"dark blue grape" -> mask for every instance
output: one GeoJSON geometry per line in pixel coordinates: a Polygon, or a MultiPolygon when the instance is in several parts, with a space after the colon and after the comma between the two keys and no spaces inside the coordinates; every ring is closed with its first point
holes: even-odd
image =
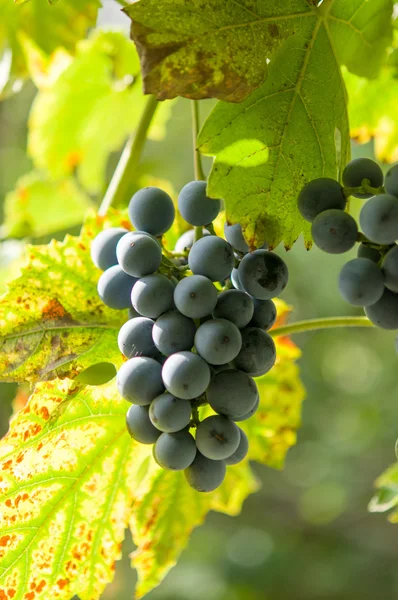
{"type": "Polygon", "coordinates": [[[101,276],[98,282],[97,289],[100,298],[104,304],[113,309],[125,309],[131,307],[131,292],[134,285],[137,281],[137,279],[126,274],[118,264],[106,270],[101,276]]]}
{"type": "Polygon", "coordinates": [[[171,355],[166,361],[163,366],[162,374],[164,385],[171,394],[179,398],[187,400],[193,399],[202,395],[206,390],[210,381],[210,369],[206,362],[199,356],[191,352],[183,351],[171,355]]]}
{"type": "Polygon", "coordinates": [[[249,323],[253,316],[254,310],[254,306],[252,298],[249,295],[242,291],[229,289],[219,294],[217,304],[213,312],[213,317],[218,318],[227,319],[236,325],[239,329],[246,326],[249,323]]]}
{"type": "Polygon", "coordinates": [[[395,293],[385,288],[383,295],[378,302],[365,308],[366,315],[371,322],[378,327],[383,329],[392,330],[398,329],[398,294],[395,293]]]}
{"type": "Polygon", "coordinates": [[[306,184],[299,194],[298,201],[298,209],[304,219],[311,222],[321,213],[330,209],[335,209],[344,210],[346,205],[346,199],[343,193],[343,189],[340,183],[330,178],[318,178],[306,184]]]}
{"type": "Polygon", "coordinates": [[[190,318],[196,319],[204,317],[212,313],[216,305],[218,296],[217,290],[211,281],[206,277],[199,275],[186,277],[179,282],[174,291],[174,302],[177,309],[184,315],[190,318]]]}
{"type": "Polygon", "coordinates": [[[251,326],[258,327],[267,331],[275,324],[277,316],[277,310],[275,305],[272,300],[262,300],[254,299],[254,309],[253,316],[249,324],[251,326]]]}
{"type": "Polygon", "coordinates": [[[257,402],[258,392],[255,381],[246,373],[230,368],[217,373],[213,377],[207,390],[207,400],[215,412],[229,417],[234,420],[244,417],[248,413],[254,408],[257,402]]]}
{"type": "Polygon", "coordinates": [[[110,228],[101,232],[96,236],[91,245],[91,257],[93,262],[96,267],[104,271],[109,268],[117,264],[118,262],[116,254],[116,246],[119,241],[129,230],[122,228],[110,228]]]}
{"type": "Polygon", "coordinates": [[[370,199],[363,207],[360,214],[360,224],[363,232],[368,239],[377,244],[392,244],[398,237],[398,199],[394,196],[386,194],[380,194],[370,199]]]}
{"type": "Polygon", "coordinates": [[[381,260],[381,255],[380,251],[375,248],[369,247],[368,245],[361,243],[358,248],[357,254],[358,258],[365,258],[372,261],[372,262],[377,263],[381,260]]]}
{"type": "Polygon", "coordinates": [[[199,355],[210,364],[218,365],[228,363],[234,359],[238,354],[241,348],[242,342],[240,331],[232,322],[225,319],[211,319],[200,325],[196,332],[194,341],[195,347],[199,355]]]}
{"type": "Polygon", "coordinates": [[[171,433],[179,431],[183,429],[189,425],[191,417],[191,406],[190,401],[179,399],[166,392],[153,400],[150,406],[149,413],[150,420],[155,427],[163,432],[171,433]]]}
{"type": "Polygon", "coordinates": [[[118,345],[122,354],[128,358],[132,358],[136,356],[143,356],[154,357],[159,353],[152,339],[152,331],[154,323],[151,319],[142,317],[137,317],[126,322],[119,331],[118,340],[118,345]]]}
{"type": "Polygon", "coordinates": [[[392,291],[398,293],[398,246],[394,246],[394,247],[390,249],[384,258],[382,265],[382,269],[384,276],[384,282],[386,287],[392,291]]]}
{"type": "Polygon", "coordinates": [[[398,164],[396,164],[386,173],[384,186],[387,193],[396,197],[398,197],[398,164]]]}
{"type": "Polygon", "coordinates": [[[247,253],[249,251],[249,247],[247,243],[244,238],[241,225],[238,223],[230,225],[226,222],[224,226],[224,234],[227,240],[232,247],[236,250],[243,253],[247,253]]]}
{"type": "Polygon", "coordinates": [[[189,267],[195,275],[201,275],[206,277],[212,281],[221,281],[230,276],[235,260],[232,247],[224,240],[216,236],[203,237],[193,244],[189,254],[188,261],[189,267]]]}
{"type": "Polygon", "coordinates": [[[147,406],[132,405],[129,409],[126,416],[126,421],[127,429],[131,437],[142,444],[154,444],[161,434],[161,431],[154,427],[149,418],[149,407],[147,406]]]}
{"type": "Polygon", "coordinates": [[[196,446],[202,455],[213,460],[222,460],[232,455],[237,450],[240,439],[239,429],[231,419],[222,415],[216,415],[205,418],[197,427],[196,434],[196,446]]]}
{"type": "Polygon", "coordinates": [[[211,492],[220,486],[225,478],[226,470],[225,460],[212,460],[205,457],[199,452],[197,452],[195,459],[191,465],[183,471],[188,484],[194,489],[199,492],[211,492]]]}
{"type": "Polygon", "coordinates": [[[241,283],[238,270],[237,268],[233,268],[232,272],[231,273],[231,280],[232,284],[236,290],[244,291],[244,289],[241,283]]]}
{"type": "MultiPolygon", "coordinates": [[[[194,243],[195,239],[195,229],[190,229],[182,234],[178,239],[174,247],[174,251],[179,253],[190,250],[194,243]]],[[[207,230],[203,230],[203,237],[209,236],[211,234],[207,230]]]]}
{"type": "Polygon", "coordinates": [[[185,469],[191,465],[195,458],[197,450],[194,439],[188,431],[185,430],[174,433],[162,433],[156,442],[154,449],[154,457],[157,463],[164,469],[176,471],[185,469]]]}
{"type": "Polygon", "coordinates": [[[257,396],[256,403],[252,409],[243,415],[242,416],[233,418],[234,422],[241,422],[247,420],[253,416],[255,414],[259,407],[260,402],[260,398],[258,394],[257,396]]]}
{"type": "Polygon", "coordinates": [[[245,432],[241,429],[239,427],[240,439],[238,447],[236,451],[230,456],[225,459],[226,466],[234,465],[239,463],[244,460],[248,453],[249,447],[249,442],[245,432]]]}
{"type": "Polygon", "coordinates": [[[131,302],[136,311],[141,315],[152,318],[157,318],[162,314],[169,311],[173,308],[174,285],[166,276],[159,274],[153,274],[141,278],[136,282],[132,290],[131,297],[131,302]]]}
{"type": "Polygon", "coordinates": [[[288,268],[284,261],[275,253],[264,250],[257,250],[252,253],[245,255],[239,266],[238,273],[240,283],[246,292],[255,298],[264,300],[273,298],[279,295],[286,287],[288,280],[288,268]]]}
{"type": "Polygon", "coordinates": [[[160,352],[164,355],[169,356],[176,352],[187,350],[191,350],[194,344],[194,338],[196,330],[196,326],[192,319],[187,317],[176,311],[165,313],[157,319],[152,332],[153,341],[160,352]]]}
{"type": "Polygon", "coordinates": [[[275,363],[276,357],[276,349],[275,344],[271,336],[262,329],[255,327],[247,327],[241,330],[242,338],[242,347],[238,355],[234,361],[234,366],[239,369],[255,377],[262,376],[271,370],[275,363]]]}
{"type": "MultiPolygon", "coordinates": [[[[361,186],[363,180],[366,179],[370,181],[370,186],[376,188],[377,188],[383,185],[383,173],[379,165],[369,158],[359,158],[353,160],[347,164],[343,172],[343,183],[345,187],[357,187],[361,186]]],[[[354,196],[360,198],[369,198],[372,194],[355,193],[354,196]]]]}
{"type": "Polygon", "coordinates": [[[164,392],[164,387],[162,379],[162,367],[158,362],[151,358],[145,357],[134,357],[125,362],[119,370],[117,376],[117,388],[122,397],[134,404],[143,405],[149,405],[153,399],[164,392]]]}
{"type": "Polygon", "coordinates": [[[173,202],[169,195],[158,187],[146,187],[136,192],[130,201],[128,211],[130,219],[136,229],[147,232],[155,236],[159,236],[163,234],[172,226],[175,215],[175,210],[173,202]]]}
{"type": "Polygon", "coordinates": [[[154,273],[159,267],[161,263],[162,257],[161,247],[154,237],[146,233],[140,232],[130,232],[121,238],[116,249],[118,261],[123,270],[130,275],[136,277],[142,277],[146,275],[154,273]]]}
{"type": "Polygon", "coordinates": [[[345,264],[341,271],[339,279],[339,289],[342,296],[347,302],[355,306],[369,306],[377,302],[383,294],[384,290],[384,277],[379,267],[373,262],[365,258],[356,258],[345,264]]]}
{"type": "Polygon", "coordinates": [[[217,216],[221,208],[221,204],[220,200],[210,199],[206,194],[206,181],[192,181],[184,186],[181,191],[178,198],[178,207],[181,214],[185,221],[194,226],[203,226],[212,222],[217,216]]]}
{"type": "Polygon", "coordinates": [[[357,239],[358,229],[355,219],[349,214],[337,209],[330,209],[318,215],[314,220],[312,224],[312,236],[315,244],[323,251],[333,254],[338,254],[346,252],[354,247],[357,239]]]}

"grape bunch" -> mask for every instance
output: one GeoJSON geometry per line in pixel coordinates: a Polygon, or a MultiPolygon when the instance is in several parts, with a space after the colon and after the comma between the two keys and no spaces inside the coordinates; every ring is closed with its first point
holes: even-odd
{"type": "Polygon", "coordinates": [[[276,321],[276,307],[272,300],[286,287],[289,272],[283,260],[265,247],[250,252],[239,225],[225,225],[225,239],[215,235],[212,223],[221,209],[221,201],[207,198],[205,181],[192,181],[181,190],[178,200],[179,212],[191,227],[178,240],[172,253],[163,246],[163,235],[171,226],[175,217],[174,205],[167,193],[155,187],[142,188],[133,196],[129,205],[129,215],[134,231],[117,228],[104,230],[93,241],[91,251],[93,263],[103,271],[98,283],[98,294],[106,305],[115,309],[129,309],[129,320],[121,327],[118,337],[119,349],[126,359],[117,375],[117,388],[122,397],[132,403],[126,418],[127,428],[132,438],[143,444],[153,444],[153,457],[161,467],[171,470],[184,470],[187,482],[197,491],[206,492],[216,489],[224,480],[227,465],[237,464],[245,458],[249,446],[247,436],[237,424],[251,417],[259,406],[259,393],[254,379],[270,371],[276,360],[275,344],[268,331],[276,321]]]}
{"type": "Polygon", "coordinates": [[[342,296],[351,305],[363,307],[367,317],[378,328],[393,330],[398,329],[398,247],[396,243],[398,239],[398,165],[393,166],[387,173],[385,179],[379,165],[366,157],[352,160],[345,168],[342,176],[344,188],[336,181],[328,178],[316,179],[307,184],[299,194],[298,207],[303,217],[312,223],[312,236],[315,244],[323,251],[334,254],[343,253],[351,249],[358,243],[357,257],[344,265],[339,278],[339,289],[342,296]],[[362,232],[359,233],[357,223],[351,215],[344,211],[347,199],[350,195],[366,200],[361,210],[359,221],[362,232]]]}

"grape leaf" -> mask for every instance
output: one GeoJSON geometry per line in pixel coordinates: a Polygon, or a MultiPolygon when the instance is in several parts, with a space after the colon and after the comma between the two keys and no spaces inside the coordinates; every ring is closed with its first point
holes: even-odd
{"type": "Polygon", "coordinates": [[[48,55],[61,45],[73,53],[76,42],[80,39],[85,37],[87,30],[95,25],[98,8],[101,3],[97,0],[64,0],[55,6],[50,6],[47,0],[32,0],[20,7],[11,0],[0,0],[0,13],[2,17],[0,27],[0,64],[1,68],[0,85],[0,92],[16,91],[20,88],[21,80],[28,75],[25,57],[21,43],[21,35],[33,41],[48,55]]]}
{"type": "MultiPolygon", "coordinates": [[[[62,178],[75,172],[81,185],[92,193],[101,191],[105,182],[105,170],[109,154],[119,149],[126,138],[137,126],[145,101],[141,88],[138,59],[133,43],[120,32],[96,31],[89,39],[78,44],[76,59],[65,57],[65,52],[58,52],[48,62],[37,60],[37,50],[30,44],[27,48],[28,54],[33,53],[32,74],[39,88],[39,92],[33,104],[29,121],[28,150],[38,168],[44,169],[54,178],[62,178]]],[[[158,139],[164,134],[164,125],[169,116],[170,103],[160,106],[149,133],[150,137],[158,139]]]]}
{"type": "Polygon", "coordinates": [[[72,178],[57,181],[51,180],[41,173],[34,171],[18,179],[15,189],[6,195],[4,203],[4,224],[6,235],[16,238],[33,237],[40,237],[81,224],[86,213],[91,204],[90,200],[87,195],[80,190],[72,178]]]}
{"type": "Polygon", "coordinates": [[[350,120],[351,136],[360,143],[365,143],[375,137],[375,153],[379,160],[386,162],[393,162],[398,160],[398,126],[396,118],[396,100],[398,96],[397,68],[393,65],[385,65],[378,78],[374,80],[370,80],[358,77],[344,70],[344,77],[350,100],[348,107],[350,120]]]}
{"type": "Polygon", "coordinates": [[[180,95],[190,98],[201,98],[216,97],[224,100],[238,102],[242,101],[264,80],[267,70],[267,61],[274,50],[285,38],[298,32],[301,20],[313,14],[305,0],[289,0],[283,3],[261,0],[255,3],[251,0],[232,2],[228,0],[211,0],[204,3],[200,0],[163,0],[161,9],[157,0],[142,0],[126,7],[125,11],[132,19],[131,33],[140,55],[145,93],[155,93],[158,99],[173,98],[180,95]]]}
{"type": "Polygon", "coordinates": [[[114,574],[114,563],[120,556],[120,547],[129,521],[137,548],[134,563],[139,573],[138,598],[158,584],[175,561],[187,542],[192,529],[202,523],[207,512],[212,509],[237,515],[246,496],[258,487],[247,463],[231,470],[219,491],[209,494],[198,494],[189,488],[182,475],[163,471],[153,461],[150,448],[131,442],[125,427],[125,413],[129,404],[118,396],[114,382],[100,387],[82,389],[73,382],[65,380],[38,384],[28,404],[12,422],[10,432],[0,443],[0,598],[28,598],[33,589],[35,600],[46,600],[50,597],[67,600],[77,593],[81,600],[96,600],[114,574]],[[180,501],[175,503],[177,493],[180,501]]]}
{"type": "MultiPolygon", "coordinates": [[[[197,142],[202,153],[215,156],[207,190],[212,197],[222,197],[225,201],[228,221],[242,223],[248,243],[257,246],[266,240],[274,248],[282,239],[288,249],[303,231],[307,247],[311,242],[309,224],[304,221],[297,210],[297,194],[307,181],[320,176],[338,177],[349,156],[349,136],[345,88],[339,64],[347,60],[348,53],[356,52],[363,64],[369,67],[367,74],[373,74],[385,47],[386,37],[391,38],[391,2],[387,0],[365,3],[361,0],[325,0],[311,17],[304,18],[299,33],[287,39],[271,60],[266,81],[244,102],[238,105],[222,102],[218,103],[204,125],[197,142]],[[377,39],[375,27],[370,22],[378,24],[376,30],[384,34],[377,39]]],[[[350,62],[350,68],[358,70],[357,60],[350,62]]]]}
{"type": "Polygon", "coordinates": [[[377,490],[369,505],[369,510],[372,512],[385,512],[394,509],[389,516],[389,520],[394,523],[398,523],[398,512],[397,508],[398,502],[398,462],[389,467],[375,482],[377,490]]]}
{"type": "Polygon", "coordinates": [[[107,360],[118,366],[122,358],[116,343],[118,329],[127,318],[127,311],[117,311],[107,308],[97,296],[96,285],[100,272],[92,266],[89,249],[91,241],[104,226],[115,225],[130,226],[122,213],[109,220],[93,216],[89,218],[79,237],[67,236],[64,242],[53,241],[47,246],[32,246],[28,248],[28,264],[22,268],[20,277],[10,283],[8,293],[0,299],[0,378],[7,381],[28,381],[32,382],[59,377],[73,377],[90,365],[107,360]]]}
{"type": "MultiPolygon", "coordinates": [[[[216,97],[226,101],[241,102],[264,81],[267,70],[267,60],[272,59],[274,52],[285,39],[294,36],[300,50],[306,42],[312,45],[308,30],[314,33],[320,20],[325,22],[332,38],[336,59],[360,75],[375,76],[391,36],[392,0],[378,0],[372,3],[361,0],[325,0],[317,10],[313,1],[291,0],[282,3],[277,0],[244,0],[232,3],[228,0],[164,0],[160,9],[158,0],[141,0],[126,7],[125,11],[132,19],[132,37],[136,43],[140,56],[146,93],[155,93],[159,99],[172,98],[178,95],[194,98],[216,97]]],[[[335,67],[327,73],[332,78],[335,67]]]]}

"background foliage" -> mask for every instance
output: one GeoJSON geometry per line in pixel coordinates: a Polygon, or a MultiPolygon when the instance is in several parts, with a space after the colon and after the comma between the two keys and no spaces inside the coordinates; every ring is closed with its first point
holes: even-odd
{"type": "MultiPolygon", "coordinates": [[[[308,392],[297,446],[289,452],[285,470],[281,472],[258,466],[254,470],[263,483],[262,490],[246,501],[239,521],[211,513],[204,526],[195,532],[181,562],[151,596],[160,600],[202,598],[235,600],[349,598],[396,597],[398,582],[395,571],[396,531],[383,516],[365,512],[374,479],[393,461],[397,414],[395,398],[396,362],[391,334],[351,330],[304,335],[299,341],[305,352],[299,362],[308,392]]],[[[142,106],[137,58],[132,45],[119,35],[91,33],[89,40],[75,44],[85,30],[95,22],[98,5],[86,2],[82,19],[76,19],[74,2],[62,0],[56,5],[60,36],[67,30],[66,48],[51,55],[56,45],[32,23],[15,41],[16,7],[7,3],[10,16],[2,32],[5,48],[12,48],[12,78],[4,89],[16,88],[29,69],[38,91],[29,117],[28,113],[35,91],[29,83],[20,94],[0,104],[1,209],[4,215],[3,235],[46,244],[53,235],[60,241],[66,232],[77,234],[84,208],[98,204],[126,135],[135,128],[142,106]],[[88,88],[77,85],[87,77],[88,88]],[[29,118],[30,128],[26,140],[26,125],[29,118]]],[[[145,452],[130,461],[125,437],[98,456],[101,435],[110,436],[107,420],[121,423],[124,409],[107,388],[92,392],[66,380],[61,384],[41,383],[41,400],[14,420],[13,429],[28,455],[21,458],[20,445],[14,455],[14,485],[25,465],[57,471],[57,453],[50,457],[48,450],[62,443],[69,451],[69,463],[63,466],[78,482],[76,493],[44,486],[40,474],[32,484],[32,493],[43,502],[63,497],[58,516],[59,531],[68,524],[70,537],[62,552],[67,556],[86,551],[75,587],[86,598],[88,586],[109,576],[120,550],[93,563],[88,555],[99,539],[122,541],[121,529],[107,528],[100,519],[117,505],[124,524],[130,523],[138,549],[132,560],[152,585],[162,574],[159,564],[153,573],[149,543],[156,537],[161,566],[174,560],[168,549],[201,520],[209,507],[190,497],[180,499],[179,477],[161,476],[155,467],[143,486],[136,485],[141,463],[147,466],[145,452]],[[108,503],[91,506],[87,491],[99,483],[87,467],[97,460],[106,466],[107,480],[102,479],[108,503]],[[129,486],[114,487],[115,479],[134,478],[133,519],[127,510],[129,486]],[[96,510],[95,538],[81,540],[81,527],[96,510]],[[166,492],[178,496],[178,503],[169,502],[157,513],[152,502],[166,492]],[[67,519],[78,493],[81,506],[75,523],[67,519]],[[49,425],[44,426],[47,404],[53,410],[55,398],[60,405],[49,425]],[[29,454],[30,436],[45,447],[40,455],[29,454]],[[86,438],[76,426],[76,419],[86,419],[88,426],[86,438]],[[85,464],[76,462],[75,446],[84,457],[85,464]],[[77,541],[90,545],[76,549],[77,541]],[[70,437],[62,438],[62,426],[70,437]],[[124,462],[118,461],[125,447],[124,462]],[[177,528],[182,519],[186,529],[177,528]]],[[[35,352],[26,359],[12,346],[3,347],[4,357],[22,359],[22,364],[10,365],[12,378],[36,380],[44,357],[44,379],[54,367],[62,374],[73,373],[75,357],[60,367],[56,360],[66,351],[54,343],[54,355],[40,356],[40,336],[52,336],[51,323],[65,317],[58,305],[43,313],[42,294],[53,295],[57,279],[61,292],[75,290],[64,313],[79,323],[86,299],[96,302],[87,256],[70,237],[64,244],[53,242],[49,256],[36,246],[31,255],[31,267],[22,275],[28,286],[25,299],[30,309],[19,323],[35,352]],[[30,329],[45,314],[49,315],[48,331],[36,333],[30,329]],[[73,278],[65,256],[80,270],[73,278]]],[[[371,62],[360,54],[351,74],[343,71],[351,99],[349,107],[353,135],[363,141],[377,134],[375,148],[380,159],[396,159],[396,119],[393,106],[395,79],[394,53],[385,62],[380,79],[367,80],[381,54],[373,51],[371,62]]],[[[192,178],[189,102],[179,99],[175,105],[166,104],[158,114],[132,189],[155,178],[169,189],[178,189],[192,178]]],[[[284,299],[295,306],[294,318],[356,313],[339,299],[335,277],[343,261],[312,251],[309,256],[300,244],[286,257],[293,277],[284,299]]],[[[298,406],[291,403],[295,390],[276,411],[271,380],[266,395],[273,409],[265,430],[280,429],[280,455],[276,445],[270,449],[263,431],[253,439],[252,456],[278,467],[286,447],[294,443],[294,433],[284,429],[286,419],[295,428],[299,419],[298,406]]],[[[376,6],[380,16],[357,13],[355,24],[369,40],[378,30],[381,48],[390,35],[385,19],[388,2],[366,3],[366,11],[376,6]]],[[[102,597],[109,600],[131,598],[133,582],[127,554],[134,547],[128,537],[124,546],[124,562],[118,563],[116,578],[102,597]]],[[[213,499],[213,507],[235,515],[246,492],[256,485],[246,466],[239,487],[231,479],[226,496],[213,499]],[[231,495],[231,489],[241,489],[242,497],[231,495]]],[[[0,244],[1,280],[17,277],[25,242],[12,239],[0,244]]],[[[11,409],[24,408],[29,388],[1,383],[0,423],[4,434],[11,409]]],[[[381,490],[371,505],[373,510],[384,510],[396,504],[396,467],[380,480],[381,490]]],[[[72,329],[69,348],[84,352],[83,368],[110,351],[111,337],[91,348],[78,349],[72,329]]],[[[53,13],[43,0],[21,6],[23,11],[41,11],[43,25],[53,13]]],[[[346,30],[340,31],[339,19],[349,19],[354,2],[345,2],[347,14],[335,14],[334,35],[346,40],[346,30]]],[[[52,582],[67,598],[66,574],[53,571],[52,582]]],[[[48,575],[36,567],[32,581],[38,594],[48,575]]],[[[288,361],[278,374],[291,387],[293,366],[288,361]]],[[[32,527],[39,525],[27,498],[21,501],[32,527]]],[[[58,539],[50,521],[41,531],[43,537],[58,539]]],[[[96,324],[113,324],[111,310],[94,320],[96,324]]],[[[116,12],[100,12],[102,23],[108,25],[116,12]]],[[[362,43],[353,31],[349,42],[360,50],[362,43]]],[[[238,151],[233,148],[221,160],[228,164],[238,151]]],[[[215,101],[207,100],[201,115],[211,112],[215,101]]],[[[14,306],[19,296],[18,279],[11,294],[14,306]]],[[[14,543],[30,544],[30,530],[14,543]]],[[[373,145],[352,151],[372,155],[373,145]]],[[[1,317],[11,326],[13,317],[9,312],[1,317]]],[[[141,580],[140,594],[146,592],[145,580],[141,580]]],[[[279,353],[292,352],[288,345],[279,353]]],[[[241,110],[228,104],[228,111],[241,110]]]]}

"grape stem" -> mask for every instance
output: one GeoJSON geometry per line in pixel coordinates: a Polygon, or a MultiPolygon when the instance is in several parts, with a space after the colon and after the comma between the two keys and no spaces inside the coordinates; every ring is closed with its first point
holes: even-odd
{"type": "Polygon", "coordinates": [[[197,139],[199,132],[200,127],[199,120],[199,105],[197,100],[191,100],[192,112],[192,125],[193,147],[194,168],[195,180],[206,180],[202,166],[201,157],[200,153],[197,147],[197,139]]]}
{"type": "Polygon", "coordinates": [[[137,169],[146,140],[149,128],[158,105],[155,96],[151,95],[148,98],[140,119],[136,132],[129,137],[107,190],[98,211],[98,216],[105,216],[110,208],[113,204],[122,204],[126,205],[129,199],[129,192],[131,184],[134,180],[137,174],[137,169]]]}
{"type": "Polygon", "coordinates": [[[328,318],[324,318],[305,320],[277,327],[269,332],[272,337],[289,336],[293,334],[325,329],[329,329],[343,327],[373,327],[373,324],[365,317],[332,317],[328,318]]]}
{"type": "Polygon", "coordinates": [[[355,187],[347,187],[343,188],[343,192],[346,198],[350,197],[351,195],[358,194],[369,194],[376,195],[380,194],[385,193],[385,188],[382,186],[378,188],[375,188],[370,185],[370,180],[365,178],[362,182],[361,186],[355,187]]]}

